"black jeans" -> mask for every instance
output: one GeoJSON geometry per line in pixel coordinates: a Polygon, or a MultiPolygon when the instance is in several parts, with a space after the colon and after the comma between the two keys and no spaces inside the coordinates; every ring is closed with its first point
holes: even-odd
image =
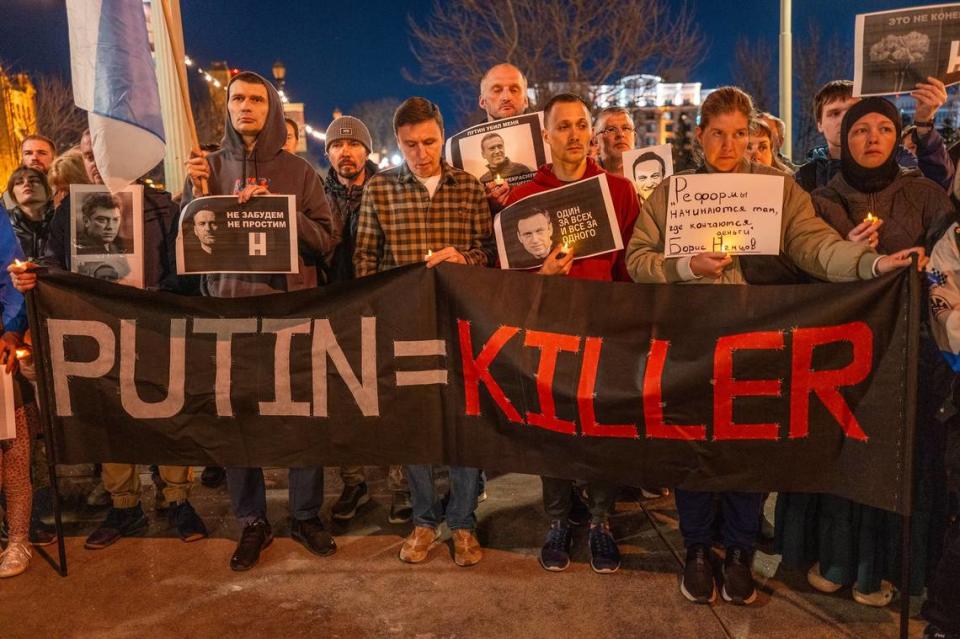
{"type": "MultiPolygon", "coordinates": [[[[570,514],[572,503],[572,492],[575,480],[541,477],[543,488],[543,502],[545,511],[551,520],[561,520],[566,522],[570,514]]],[[[587,500],[587,505],[591,515],[591,522],[596,523],[605,522],[612,507],[618,491],[618,485],[605,482],[590,482],[586,484],[587,500]]]]}

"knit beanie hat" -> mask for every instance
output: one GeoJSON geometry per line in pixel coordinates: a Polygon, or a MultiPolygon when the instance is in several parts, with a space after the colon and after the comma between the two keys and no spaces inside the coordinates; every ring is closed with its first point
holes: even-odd
{"type": "Polygon", "coordinates": [[[328,127],[326,131],[325,142],[325,150],[329,145],[338,140],[347,139],[356,141],[364,145],[368,152],[372,152],[372,141],[371,136],[367,128],[361,120],[351,116],[341,116],[333,121],[328,127]]]}

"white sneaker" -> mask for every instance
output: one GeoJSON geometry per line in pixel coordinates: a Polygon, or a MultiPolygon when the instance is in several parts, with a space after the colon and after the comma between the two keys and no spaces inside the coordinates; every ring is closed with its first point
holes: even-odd
{"type": "Polygon", "coordinates": [[[11,542],[0,556],[0,578],[14,577],[24,572],[27,568],[32,554],[29,545],[24,543],[11,542]]]}

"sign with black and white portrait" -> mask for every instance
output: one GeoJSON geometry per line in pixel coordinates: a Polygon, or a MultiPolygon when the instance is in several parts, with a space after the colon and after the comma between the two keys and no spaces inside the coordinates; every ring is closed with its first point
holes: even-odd
{"type": "Polygon", "coordinates": [[[622,174],[633,183],[641,201],[645,201],[655,189],[665,179],[673,174],[673,166],[672,145],[667,144],[644,147],[623,152],[622,174]]]}
{"type": "Polygon", "coordinates": [[[133,185],[112,194],[105,185],[83,185],[75,184],[70,186],[71,228],[71,271],[139,288],[144,287],[143,250],[143,185],[133,185]]]}
{"type": "Polygon", "coordinates": [[[484,184],[491,182],[499,184],[505,181],[514,186],[531,180],[538,167],[551,161],[550,150],[544,143],[542,132],[543,113],[539,112],[489,122],[466,129],[447,140],[445,154],[448,163],[471,174],[484,184]]]}
{"type": "Polygon", "coordinates": [[[554,247],[562,245],[573,251],[575,260],[623,249],[623,243],[605,174],[527,197],[502,210],[493,221],[501,269],[529,269],[541,266],[554,247]]]}
{"type": "Polygon", "coordinates": [[[265,195],[252,198],[244,204],[239,204],[237,196],[233,195],[200,197],[190,202],[181,212],[176,248],[177,258],[177,270],[178,274],[235,273],[259,274],[272,273],[294,273],[298,270],[297,225],[295,197],[291,195],[265,195]]]}
{"type": "Polygon", "coordinates": [[[927,82],[927,76],[937,77],[947,86],[960,83],[960,4],[944,4],[856,15],[855,40],[854,96],[887,95],[913,91],[918,82],[927,82]]]}

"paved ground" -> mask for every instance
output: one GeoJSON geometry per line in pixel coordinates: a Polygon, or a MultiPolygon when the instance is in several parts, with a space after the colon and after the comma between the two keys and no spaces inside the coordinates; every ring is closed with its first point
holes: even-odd
{"type": "MultiPolygon", "coordinates": [[[[539,479],[512,473],[488,481],[488,498],[479,508],[479,536],[486,553],[481,565],[461,569],[452,562],[449,541],[435,548],[426,564],[409,566],[395,558],[408,527],[386,524],[388,500],[380,474],[370,483],[376,497],[347,528],[335,527],[339,551],[330,558],[316,558],[287,537],[285,471],[269,471],[270,518],[279,537],[254,570],[241,575],[226,568],[239,530],[230,515],[225,489],[195,488],[193,501],[211,529],[211,539],[183,545],[167,528],[165,518],[151,515],[151,529],[145,538],[125,539],[104,551],[84,551],[82,540],[104,513],[72,509],[67,529],[70,577],[61,578],[39,557],[25,575],[0,582],[0,639],[44,637],[340,637],[354,639],[369,637],[542,637],[546,638],[637,637],[653,639],[897,637],[896,611],[871,609],[853,603],[847,590],[832,596],[812,592],[801,576],[777,572],[778,557],[760,554],[756,566],[762,585],[760,601],[747,609],[719,603],[711,607],[690,605],[678,592],[681,546],[672,498],[620,504],[612,524],[624,556],[623,568],[615,575],[596,575],[589,569],[583,531],[576,536],[575,562],[566,573],[546,573],[536,562],[545,524],[540,505],[539,479]]],[[[339,479],[328,469],[328,508],[339,491],[339,479]]],[[[153,506],[153,490],[145,474],[145,506],[153,506]]],[[[909,636],[920,637],[923,622],[912,620],[909,636]]]]}

